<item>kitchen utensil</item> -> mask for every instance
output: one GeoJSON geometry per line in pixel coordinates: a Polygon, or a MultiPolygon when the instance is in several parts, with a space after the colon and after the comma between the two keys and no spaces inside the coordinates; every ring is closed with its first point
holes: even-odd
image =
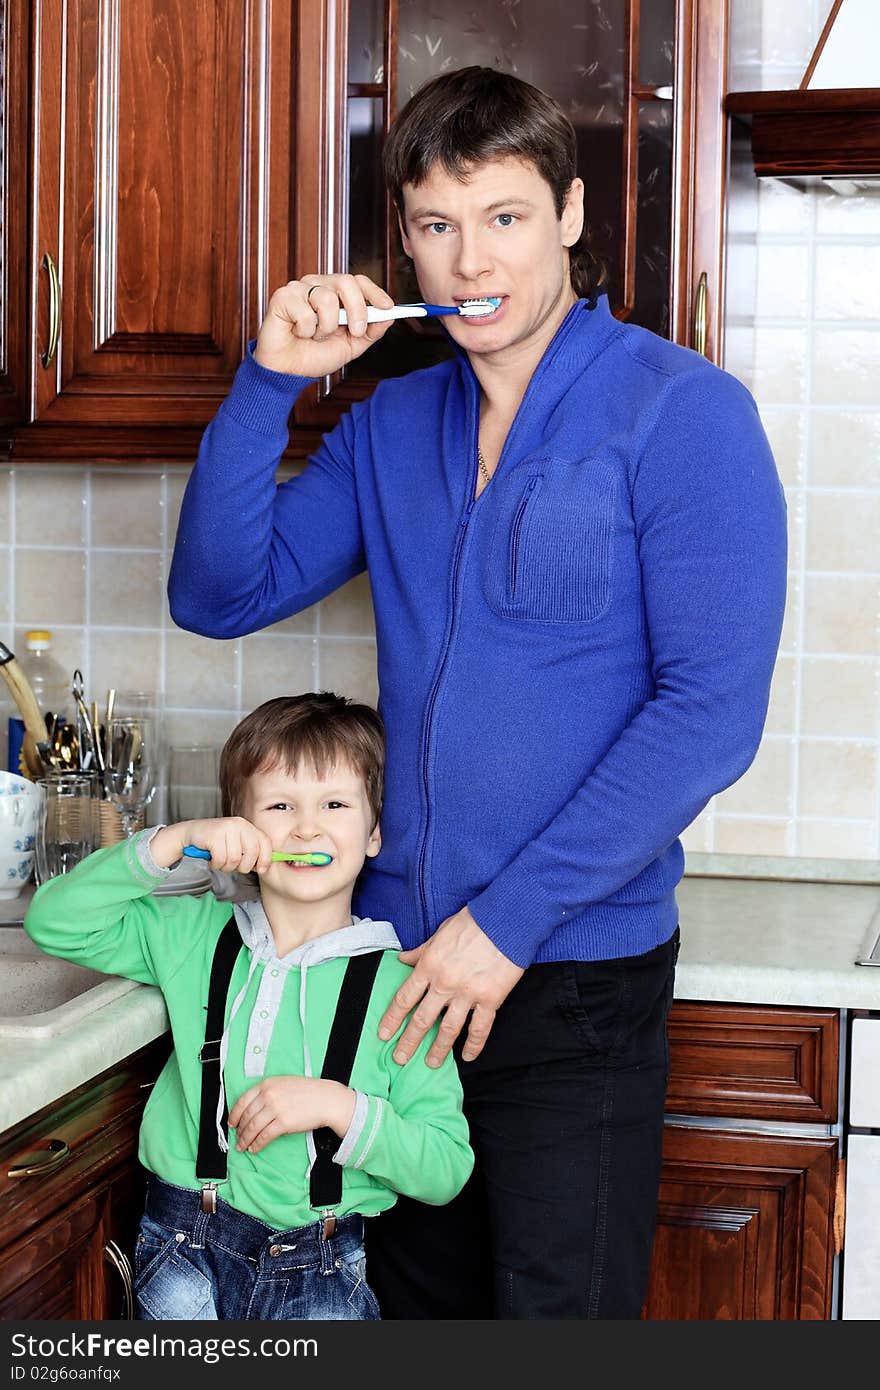
{"type": "Polygon", "coordinates": [[[77,668],[73,674],[72,686],[71,688],[77,710],[77,734],[79,754],[79,767],[85,771],[97,766],[96,748],[97,738],[89,712],[84,699],[82,672],[77,668]]]}
{"type": "Polygon", "coordinates": [[[58,770],[62,772],[72,772],[79,769],[79,749],[76,726],[71,723],[65,723],[56,726],[54,747],[58,770]]]}
{"type": "MultiPolygon", "coordinates": [[[[271,856],[272,862],[293,862],[316,866],[323,866],[332,862],[332,856],[328,854],[319,852],[305,852],[299,853],[273,852],[271,856]]],[[[183,848],[183,855],[187,857],[210,860],[211,856],[210,851],[192,845],[188,845],[183,848]]]]}
{"type": "Polygon", "coordinates": [[[50,766],[49,747],[45,722],[33,691],[13,653],[6,645],[0,642],[0,671],[22,716],[25,727],[23,753],[28,770],[34,778],[42,775],[45,766],[50,766]]]}
{"type": "Polygon", "coordinates": [[[36,784],[40,794],[40,810],[37,822],[35,876],[38,885],[60,874],[67,873],[98,846],[98,835],[95,794],[97,788],[96,777],[86,774],[71,773],[37,779],[36,784]]]}
{"type": "Polygon", "coordinates": [[[103,752],[103,729],[99,721],[97,701],[93,701],[91,705],[91,717],[95,738],[95,751],[97,767],[98,772],[103,775],[105,766],[103,752]]]}

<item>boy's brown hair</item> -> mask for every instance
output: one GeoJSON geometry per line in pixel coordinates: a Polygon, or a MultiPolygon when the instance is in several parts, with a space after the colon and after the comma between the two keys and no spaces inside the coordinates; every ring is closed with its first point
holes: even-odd
{"type": "Polygon", "coordinates": [[[222,748],[219,767],[222,816],[240,815],[246,783],[252,775],[277,763],[291,771],[305,763],[322,779],[339,763],[349,764],[363,779],[375,829],[382,806],[385,749],[384,726],[377,710],[330,692],[310,693],[275,698],[261,704],[237,725],[222,748]]]}
{"type": "MultiPolygon", "coordinates": [[[[438,163],[451,176],[466,182],[470,169],[494,159],[509,157],[531,162],[549,186],[553,195],[557,216],[561,217],[566,195],[577,173],[577,140],[573,125],[558,103],[548,94],[513,75],[487,67],[471,66],[441,74],[422,85],[397,116],[383,146],[383,169],[386,183],[397,211],[404,217],[403,185],[420,186],[438,163]]],[[[589,247],[589,234],[585,223],[577,242],[569,248],[571,280],[577,295],[592,298],[607,280],[607,267],[589,247]]]]}

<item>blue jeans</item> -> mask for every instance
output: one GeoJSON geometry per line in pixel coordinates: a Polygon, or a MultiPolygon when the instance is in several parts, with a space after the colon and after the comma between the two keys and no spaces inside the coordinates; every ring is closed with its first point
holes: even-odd
{"type": "Polygon", "coordinates": [[[323,1240],[321,1220],[285,1232],[274,1229],[218,1199],[216,1214],[203,1214],[198,1192],[168,1184],[152,1174],[148,1184],[146,1206],[135,1248],[135,1291],[138,1319],[152,1320],[377,1320],[380,1316],[377,1300],[366,1282],[362,1216],[351,1215],[338,1219],[335,1235],[323,1240]]]}

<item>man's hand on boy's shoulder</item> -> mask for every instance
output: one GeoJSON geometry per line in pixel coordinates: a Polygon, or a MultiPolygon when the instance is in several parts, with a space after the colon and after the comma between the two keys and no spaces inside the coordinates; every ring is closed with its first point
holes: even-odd
{"type": "Polygon", "coordinates": [[[497,948],[465,907],[442,923],[430,939],[421,946],[399,955],[404,963],[414,965],[412,973],[398,990],[379,1024],[379,1036],[386,1040],[392,1037],[411,1010],[409,1022],[393,1051],[394,1060],[402,1064],[410,1060],[426,1033],[442,1013],[438,1033],[425,1058],[432,1067],[441,1066],[471,1013],[462,1059],[468,1062],[479,1056],[493,1026],[497,1010],[524,972],[497,948]]]}
{"type": "Polygon", "coordinates": [[[293,1076],[270,1076],[251,1087],[238,1098],[229,1114],[229,1126],[236,1130],[236,1150],[257,1153],[273,1140],[283,1134],[304,1132],[328,1126],[342,1139],[349,1127],[354,1113],[356,1098],[354,1091],[341,1083],[321,1078],[293,1076]]]}

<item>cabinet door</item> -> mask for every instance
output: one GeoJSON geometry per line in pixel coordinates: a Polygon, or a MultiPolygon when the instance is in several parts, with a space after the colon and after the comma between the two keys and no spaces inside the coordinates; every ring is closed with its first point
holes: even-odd
{"type": "Polygon", "coordinates": [[[101,1251],[104,1264],[103,1294],[105,1311],[101,1316],[108,1318],[134,1318],[133,1287],[134,1249],[138,1226],[144,1208],[145,1190],[145,1175],[132,1154],[130,1162],[112,1183],[108,1223],[101,1251]]]}
{"type": "Polygon", "coordinates": [[[833,1233],[837,1141],[832,1138],[808,1139],[667,1125],[664,1142],[664,1157],[650,1285],[643,1316],[650,1319],[678,1320],[827,1319],[831,1312],[833,1233]]]}
{"type": "Polygon", "coordinates": [[[41,1319],[111,1320],[133,1317],[132,1272],[133,1229],[143,1205],[143,1187],[137,1171],[135,1148],[126,1157],[126,1169],[112,1185],[105,1184],[88,1192],[0,1254],[0,1319],[41,1319]]]}
{"type": "MultiPolygon", "coordinates": [[[[696,348],[717,360],[726,128],[722,104],[726,75],[727,0],[614,0],[597,7],[570,0],[549,8],[540,0],[523,0],[514,7],[491,0],[449,0],[440,8],[430,0],[368,0],[345,9],[319,0],[308,11],[309,36],[299,42],[297,127],[308,160],[299,162],[295,273],[347,270],[368,274],[400,300],[421,298],[398,243],[395,215],[383,192],[380,158],[383,137],[398,110],[422,83],[448,69],[479,63],[516,74],[555,96],[575,125],[592,245],[608,265],[610,302],[616,315],[696,348]]],[[[368,393],[378,377],[400,375],[451,355],[445,335],[436,321],[402,321],[349,370],[303,394],[296,407],[298,423],[332,424],[346,405],[368,393]]]]}
{"type": "Polygon", "coordinates": [[[21,272],[27,261],[27,162],[19,153],[26,147],[29,16],[23,4],[0,4],[0,449],[7,450],[8,427],[26,417],[26,370],[27,276],[21,272]]]}
{"type": "Polygon", "coordinates": [[[109,1189],[105,1184],[85,1194],[19,1240],[6,1247],[0,1256],[0,1319],[61,1319],[104,1318],[106,1303],[102,1262],[102,1239],[107,1216],[109,1189]]]}
{"type": "Polygon", "coordinates": [[[266,6],[255,0],[113,0],[41,0],[35,10],[33,143],[35,152],[33,265],[35,309],[31,345],[31,389],[35,426],[15,439],[14,456],[71,456],[92,458],[190,454],[225,393],[262,314],[268,278],[287,278],[290,139],[291,12],[289,6],[266,6]]]}

